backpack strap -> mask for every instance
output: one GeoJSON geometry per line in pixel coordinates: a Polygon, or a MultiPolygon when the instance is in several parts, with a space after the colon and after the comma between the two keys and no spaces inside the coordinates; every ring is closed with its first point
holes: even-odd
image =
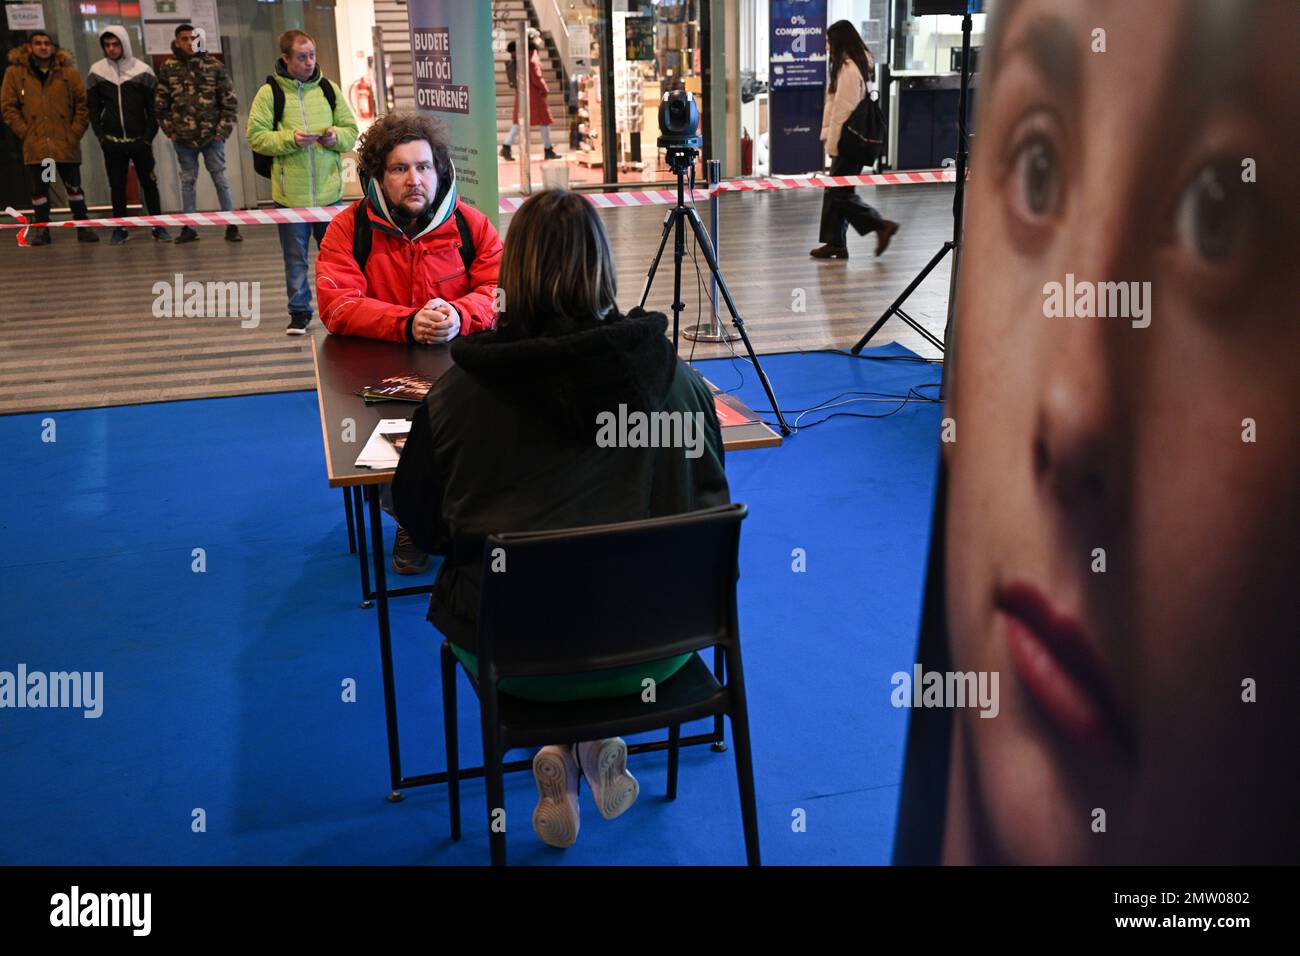
{"type": "MultiPolygon", "coordinates": [[[[368,214],[369,199],[365,198],[354,207],[354,227],[352,243],[353,256],[360,271],[364,273],[373,242],[372,227],[368,214]]],[[[470,226],[459,208],[454,211],[461,242],[459,251],[467,276],[475,259],[476,251],[470,226]]]]}
{"type": "Polygon", "coordinates": [[[277,128],[282,120],[285,108],[285,95],[283,90],[273,77],[268,75],[265,82],[271,89],[273,101],[273,117],[272,130],[277,128]]]}
{"type": "Polygon", "coordinates": [[[472,231],[458,204],[454,212],[461,241],[460,253],[467,277],[469,275],[476,252],[472,231]]]}
{"type": "Polygon", "coordinates": [[[330,107],[332,114],[336,107],[336,93],[333,87],[327,79],[322,76],[319,85],[330,107]]]}
{"type": "Polygon", "coordinates": [[[369,198],[363,198],[354,208],[354,228],[352,244],[353,256],[357,263],[359,270],[364,274],[365,269],[372,246],[372,226],[369,219],[368,212],[369,198]]]}

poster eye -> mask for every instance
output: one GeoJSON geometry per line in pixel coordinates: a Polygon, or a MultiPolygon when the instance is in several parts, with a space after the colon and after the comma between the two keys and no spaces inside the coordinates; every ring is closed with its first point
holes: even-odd
{"type": "Polygon", "coordinates": [[[1250,210],[1244,191],[1233,189],[1233,172],[1216,163],[1204,166],[1188,185],[1179,198],[1175,215],[1175,237],[1179,244],[1207,262],[1223,260],[1238,252],[1242,244],[1250,210]]]}
{"type": "Polygon", "coordinates": [[[1048,141],[1041,137],[1035,137],[1022,146],[1015,158],[1010,184],[1010,201],[1015,212],[1023,219],[1030,221],[1042,220],[1056,214],[1060,204],[1060,173],[1054,149],[1048,141]]]}

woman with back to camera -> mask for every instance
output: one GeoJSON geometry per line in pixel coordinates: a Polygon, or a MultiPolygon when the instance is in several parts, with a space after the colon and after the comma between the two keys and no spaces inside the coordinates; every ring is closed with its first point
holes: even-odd
{"type": "MultiPolygon", "coordinates": [[[[828,79],[821,131],[821,139],[832,160],[829,172],[830,176],[849,176],[861,174],[863,164],[840,154],[839,143],[844,124],[873,87],[874,59],[852,23],[843,19],[829,27],[826,34],[827,47],[828,79]]],[[[847,227],[850,223],[860,235],[876,232],[876,256],[882,254],[899,228],[899,223],[883,218],[877,210],[863,202],[851,185],[824,189],[818,241],[824,243],[809,254],[820,259],[848,259],[847,227]]]]}
{"type": "MultiPolygon", "coordinates": [[[[413,540],[429,553],[446,554],[432,591],[428,616],[466,667],[476,673],[476,631],[483,544],[487,534],[545,530],[636,520],[714,507],[729,502],[720,429],[707,383],[676,357],[662,313],[619,314],[615,303],[616,275],[606,232],[595,208],[578,194],[555,190],[536,193],[516,213],[506,236],[498,282],[506,303],[495,330],[453,340],[451,352],[456,364],[439,379],[417,411],[392,486],[396,515],[413,540]],[[632,412],[700,414],[705,427],[700,445],[693,448],[598,447],[597,417],[622,405],[632,412]]],[[[572,744],[562,742],[542,748],[532,762],[540,798],[532,822],[543,842],[560,848],[572,845],[579,833],[578,772],[586,776],[601,815],[612,820],[635,802],[639,785],[626,768],[626,744],[618,738],[572,744]]],[[[504,680],[501,692],[532,700],[575,700],[640,694],[645,677],[661,682],[670,678],[691,656],[685,655],[647,665],[591,675],[504,680]]],[[[539,624],[537,641],[563,640],[563,633],[539,624]]]]}

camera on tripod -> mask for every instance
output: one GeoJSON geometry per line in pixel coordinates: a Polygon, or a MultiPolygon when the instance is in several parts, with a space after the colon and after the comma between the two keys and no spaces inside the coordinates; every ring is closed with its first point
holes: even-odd
{"type": "Polygon", "coordinates": [[[658,121],[661,134],[658,138],[657,145],[666,150],[668,163],[673,172],[691,167],[702,144],[702,138],[699,132],[699,110],[692,93],[677,89],[664,94],[659,108],[658,121]]]}

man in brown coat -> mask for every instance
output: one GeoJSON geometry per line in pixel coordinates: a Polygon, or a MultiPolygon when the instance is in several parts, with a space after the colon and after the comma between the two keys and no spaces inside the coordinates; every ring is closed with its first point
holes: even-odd
{"type": "MultiPolygon", "coordinates": [[[[4,121],[22,141],[24,162],[32,188],[34,219],[37,224],[50,222],[49,191],[56,170],[64,183],[73,216],[77,219],[90,219],[80,181],[81,153],[79,143],[89,124],[86,91],[69,52],[55,46],[49,34],[37,30],[31,34],[25,46],[10,51],[8,68],[0,85],[0,108],[4,121]]],[[[48,228],[32,229],[30,245],[45,245],[50,241],[48,228]]],[[[97,242],[97,236],[90,228],[78,228],[79,241],[97,242]]]]}

